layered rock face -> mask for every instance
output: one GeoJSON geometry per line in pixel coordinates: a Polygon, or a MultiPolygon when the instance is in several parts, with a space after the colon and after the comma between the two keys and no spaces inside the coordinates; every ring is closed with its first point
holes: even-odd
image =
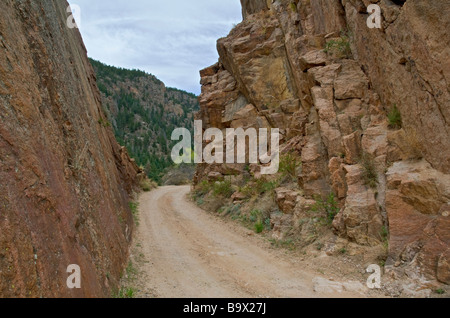
{"type": "MultiPolygon", "coordinates": [[[[287,215],[300,208],[306,200],[335,193],[341,208],[333,223],[336,233],[350,241],[369,246],[380,244],[389,232],[389,255],[386,268],[395,268],[406,274],[413,272],[420,278],[437,280],[449,284],[450,219],[449,214],[450,193],[449,82],[450,78],[449,19],[450,1],[416,1],[310,0],[285,1],[242,0],[244,21],[233,29],[227,37],[218,41],[219,63],[201,71],[202,94],[200,98],[201,110],[198,115],[206,128],[251,127],[281,128],[283,153],[294,151],[301,160],[302,168],[298,176],[298,185],[301,196],[279,207],[287,215]],[[367,5],[377,3],[382,10],[382,29],[370,29],[367,25],[367,5]],[[387,119],[398,110],[400,119],[387,119]]],[[[196,181],[221,171],[219,167],[200,165],[197,171],[196,181]]]]}
{"type": "Polygon", "coordinates": [[[130,195],[138,178],[138,168],[125,151],[116,142],[111,129],[98,124],[101,119],[105,120],[93,70],[90,64],[78,29],[71,29],[66,26],[68,2],[64,1],[27,1],[5,0],[0,3],[0,236],[0,297],[83,297],[110,296],[112,288],[116,287],[128,254],[128,248],[134,225],[129,206],[130,195]],[[67,269],[70,264],[78,264],[81,270],[81,289],[69,289],[66,284],[68,276],[67,269]]]}

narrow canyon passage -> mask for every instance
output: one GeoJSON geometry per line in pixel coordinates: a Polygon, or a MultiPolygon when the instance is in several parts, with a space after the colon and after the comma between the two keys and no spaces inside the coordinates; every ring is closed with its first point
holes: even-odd
{"type": "Polygon", "coordinates": [[[284,256],[282,252],[265,247],[260,237],[252,236],[249,231],[237,224],[223,220],[202,210],[188,200],[189,186],[168,186],[143,194],[140,200],[140,224],[138,229],[137,238],[147,261],[141,270],[143,274],[140,279],[147,289],[152,290],[156,297],[194,298],[215,297],[363,297],[358,292],[326,293],[318,293],[313,290],[313,281],[318,275],[306,271],[294,260],[284,256]]]}

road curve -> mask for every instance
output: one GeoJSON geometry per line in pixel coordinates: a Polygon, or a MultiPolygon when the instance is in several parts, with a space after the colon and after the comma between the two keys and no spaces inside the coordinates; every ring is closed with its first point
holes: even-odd
{"type": "Polygon", "coordinates": [[[269,297],[273,298],[286,297],[361,297],[361,294],[344,292],[337,294],[317,293],[313,291],[313,280],[317,275],[306,271],[279,252],[266,248],[264,244],[258,244],[259,237],[248,237],[249,232],[238,224],[228,222],[206,212],[188,200],[189,186],[169,186],[159,188],[151,192],[143,194],[140,199],[140,223],[137,233],[137,239],[141,245],[143,253],[147,261],[142,267],[144,284],[156,297],[167,298],[220,298],[269,297]]]}

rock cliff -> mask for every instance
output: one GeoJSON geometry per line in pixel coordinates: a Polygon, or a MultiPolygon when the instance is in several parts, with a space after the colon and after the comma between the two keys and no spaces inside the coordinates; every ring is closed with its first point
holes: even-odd
{"type": "Polygon", "coordinates": [[[124,149],[116,143],[112,129],[98,123],[106,118],[102,111],[99,90],[78,29],[71,29],[66,26],[68,2],[64,1],[27,1],[5,0],[0,5],[0,297],[94,297],[109,296],[117,285],[128,255],[128,248],[134,226],[129,206],[130,196],[139,176],[139,169],[124,149]],[[66,282],[69,275],[66,271],[71,263],[81,267],[81,289],[68,289],[66,282]]]}
{"type": "MultiPolygon", "coordinates": [[[[339,212],[333,219],[334,232],[340,237],[363,246],[377,246],[387,239],[390,245],[385,270],[395,277],[410,276],[422,281],[432,280],[450,284],[450,140],[449,136],[450,104],[450,50],[449,45],[450,1],[330,0],[241,0],[244,20],[232,30],[228,36],[219,40],[217,46],[220,58],[218,63],[201,71],[202,94],[197,118],[203,120],[204,127],[281,128],[282,154],[292,154],[302,162],[296,174],[298,180],[296,191],[277,189],[276,195],[285,228],[302,226],[296,223],[305,212],[305,203],[318,197],[327,198],[332,192],[338,200],[339,212]],[[382,13],[381,29],[367,27],[367,5],[378,4],[382,13]]],[[[240,164],[229,170],[219,166],[199,165],[195,179],[196,184],[207,178],[248,173],[246,167],[240,164]]],[[[281,226],[272,219],[273,231],[281,226]]],[[[250,166],[250,172],[258,171],[250,166]]],[[[235,193],[234,197],[245,197],[235,193]]]]}

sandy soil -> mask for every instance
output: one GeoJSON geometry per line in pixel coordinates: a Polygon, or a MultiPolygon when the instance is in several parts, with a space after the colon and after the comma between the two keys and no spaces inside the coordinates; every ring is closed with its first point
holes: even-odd
{"type": "Polygon", "coordinates": [[[364,297],[361,292],[344,290],[340,292],[330,290],[314,291],[314,280],[320,276],[279,250],[268,248],[261,238],[249,230],[235,223],[226,221],[199,208],[186,197],[190,190],[189,186],[176,187],[168,186],[143,194],[140,199],[140,224],[138,228],[136,239],[140,254],[144,260],[139,265],[139,297],[189,298],[244,297],[364,297]]]}

